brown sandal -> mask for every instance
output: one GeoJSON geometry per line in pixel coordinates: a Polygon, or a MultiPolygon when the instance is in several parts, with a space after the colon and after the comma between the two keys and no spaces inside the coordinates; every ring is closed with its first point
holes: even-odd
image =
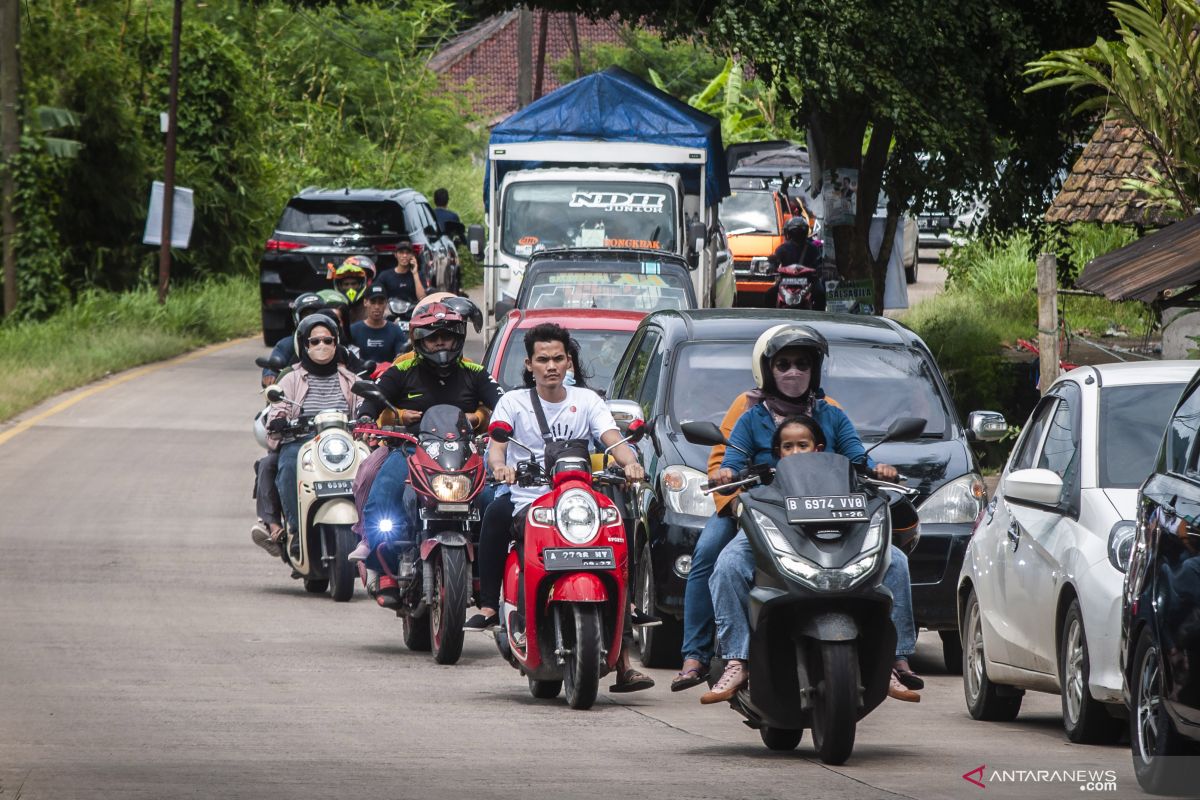
{"type": "Polygon", "coordinates": [[[618,681],[609,687],[609,691],[613,693],[625,693],[639,691],[651,688],[655,685],[654,680],[648,676],[634,669],[630,668],[621,673],[618,681]]]}

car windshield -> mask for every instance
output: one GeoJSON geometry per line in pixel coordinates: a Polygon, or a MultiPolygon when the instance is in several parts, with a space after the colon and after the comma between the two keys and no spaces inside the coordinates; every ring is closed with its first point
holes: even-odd
{"type": "MultiPolygon", "coordinates": [[[[944,437],[949,425],[949,412],[926,359],[913,351],[896,347],[853,345],[833,345],[823,368],[822,385],[828,397],[841,406],[863,439],[880,438],[892,422],[899,417],[924,417],[927,421],[924,435],[944,437]]],[[[672,415],[677,422],[705,420],[719,424],[736,396],[754,387],[750,364],[753,341],[693,343],[683,346],[673,368],[672,415]]]]}
{"type": "Polygon", "coordinates": [[[610,247],[675,250],[677,236],[675,196],[667,184],[646,183],[578,181],[574,182],[521,182],[513,185],[505,192],[501,244],[503,252],[518,257],[527,257],[540,250],[561,247],[595,248],[610,247]]]}
{"type": "MultiPolygon", "coordinates": [[[[595,389],[607,389],[628,343],[632,337],[634,331],[579,330],[572,327],[571,335],[579,344],[580,352],[587,378],[588,386],[595,389]]],[[[523,341],[524,329],[513,331],[496,373],[497,380],[506,391],[524,386],[524,362],[526,355],[523,341]]]]}
{"type": "Polygon", "coordinates": [[[366,202],[319,200],[293,200],[287,206],[277,227],[278,231],[286,233],[335,235],[403,235],[407,233],[400,205],[388,202],[366,202]]]}
{"type": "Polygon", "coordinates": [[[721,202],[719,214],[720,221],[728,233],[732,234],[753,232],[775,235],[779,234],[774,196],[773,192],[757,191],[737,191],[721,202]]]}
{"type": "Polygon", "coordinates": [[[686,274],[659,271],[658,263],[649,264],[643,263],[640,268],[645,272],[588,272],[576,270],[557,272],[538,270],[527,275],[522,291],[528,293],[528,299],[523,307],[531,309],[552,308],[595,308],[650,312],[663,309],[685,309],[693,307],[689,296],[689,279],[686,274]]]}
{"type": "Polygon", "coordinates": [[[1139,488],[1153,470],[1167,423],[1184,387],[1183,382],[1102,388],[1100,394],[1098,444],[1099,484],[1101,488],[1139,488]]]}

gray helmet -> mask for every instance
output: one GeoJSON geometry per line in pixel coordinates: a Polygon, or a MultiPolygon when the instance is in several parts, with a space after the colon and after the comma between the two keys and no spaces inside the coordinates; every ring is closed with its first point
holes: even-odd
{"type": "Polygon", "coordinates": [[[293,313],[293,321],[294,325],[298,325],[301,320],[309,314],[324,307],[325,302],[316,292],[307,292],[300,295],[294,300],[292,305],[293,313]]]}

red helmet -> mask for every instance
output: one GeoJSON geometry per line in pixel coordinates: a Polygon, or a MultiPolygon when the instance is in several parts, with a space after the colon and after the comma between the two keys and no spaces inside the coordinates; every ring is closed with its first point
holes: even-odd
{"type": "Polygon", "coordinates": [[[461,314],[442,303],[432,303],[417,308],[410,321],[409,333],[417,357],[426,359],[438,367],[447,367],[459,360],[465,344],[466,332],[466,321],[461,314]],[[447,333],[454,337],[455,343],[452,348],[435,352],[428,351],[423,343],[432,336],[442,332],[447,333]]]}

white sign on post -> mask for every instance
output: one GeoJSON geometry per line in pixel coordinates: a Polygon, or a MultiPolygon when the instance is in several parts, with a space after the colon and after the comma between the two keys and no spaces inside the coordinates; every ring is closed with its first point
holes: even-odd
{"type": "MultiPolygon", "coordinates": [[[[174,190],[174,197],[172,221],[171,246],[178,249],[187,249],[194,222],[194,205],[193,190],[176,186],[174,190]]],[[[153,181],[149,209],[142,243],[149,245],[161,245],[162,220],[164,185],[161,181],[153,181]]]]}

